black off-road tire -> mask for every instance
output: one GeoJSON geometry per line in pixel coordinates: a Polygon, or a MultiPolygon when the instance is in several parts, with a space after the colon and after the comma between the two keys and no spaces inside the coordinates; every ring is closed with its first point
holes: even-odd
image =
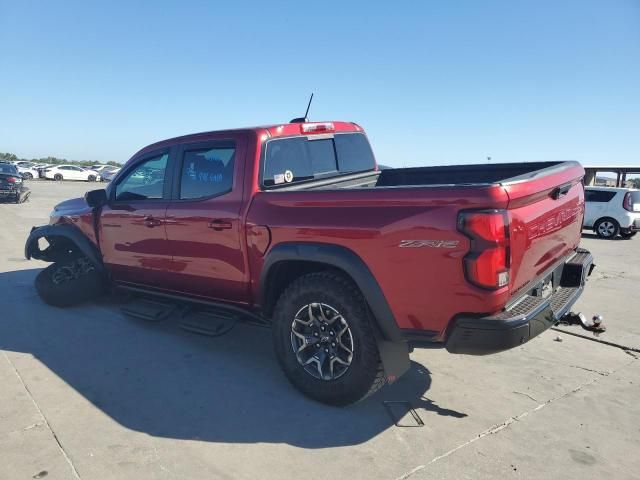
{"type": "Polygon", "coordinates": [[[62,174],[55,174],[54,176],[54,180],[56,181],[60,181],[64,179],[63,178],[62,174]]]}
{"type": "Polygon", "coordinates": [[[305,275],[295,280],[287,287],[278,300],[273,315],[273,326],[272,330],[274,347],[278,361],[289,381],[304,394],[315,400],[329,405],[342,406],[360,401],[372,394],[385,385],[386,381],[371,323],[369,309],[359,289],[347,278],[339,273],[327,272],[319,272],[305,275]],[[338,378],[327,380],[312,376],[299,362],[292,346],[291,334],[293,321],[299,311],[309,304],[324,304],[332,306],[347,322],[353,338],[353,353],[351,363],[345,372],[338,378]]]}
{"type": "Polygon", "coordinates": [[[75,305],[97,298],[105,292],[105,281],[103,276],[91,265],[89,260],[83,256],[76,256],[51,264],[38,274],[35,280],[35,287],[41,299],[47,304],[58,307],[67,307],[75,305]]]}

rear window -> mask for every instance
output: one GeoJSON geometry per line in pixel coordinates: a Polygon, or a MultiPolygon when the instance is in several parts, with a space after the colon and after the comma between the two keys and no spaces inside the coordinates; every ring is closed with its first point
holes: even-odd
{"type": "Polygon", "coordinates": [[[632,199],[631,202],[633,204],[640,204],[640,191],[632,191],[631,194],[632,199]]]}
{"type": "Polygon", "coordinates": [[[18,173],[16,167],[10,164],[0,164],[0,173],[15,175],[18,173]]]}
{"type": "Polygon", "coordinates": [[[364,134],[335,134],[331,139],[323,136],[313,137],[304,136],[270,140],[266,145],[263,168],[263,185],[267,187],[282,184],[293,183],[320,178],[327,176],[372,170],[375,166],[375,160],[370,146],[364,134]]]}
{"type": "Polygon", "coordinates": [[[593,202],[604,203],[608,202],[616,196],[616,191],[591,190],[585,190],[585,198],[586,202],[593,202]]]}

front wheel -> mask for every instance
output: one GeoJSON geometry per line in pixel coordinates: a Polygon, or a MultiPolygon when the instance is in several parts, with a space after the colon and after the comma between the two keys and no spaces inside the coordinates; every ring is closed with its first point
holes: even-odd
{"type": "Polygon", "coordinates": [[[620,230],[620,226],[616,220],[609,218],[604,218],[597,221],[594,227],[594,229],[598,237],[605,239],[611,239],[616,237],[620,230]]]}
{"type": "Polygon", "coordinates": [[[55,174],[54,176],[54,180],[59,181],[63,180],[63,176],[60,174],[55,174]]]}
{"type": "Polygon", "coordinates": [[[96,176],[92,175],[89,175],[88,177],[88,181],[91,182],[95,182],[96,180],[96,176]]]}
{"type": "Polygon", "coordinates": [[[61,307],[73,306],[98,297],[105,291],[105,280],[86,256],[80,256],[59,261],[50,265],[38,274],[35,281],[36,290],[44,302],[52,306],[61,307]]]}
{"type": "Polygon", "coordinates": [[[273,342],[278,361],[289,381],[304,394],[318,401],[332,405],[346,405],[362,400],[386,384],[374,334],[370,324],[368,307],[358,288],[347,278],[339,274],[328,272],[320,272],[305,275],[293,281],[279,298],[273,314],[273,342]]]}
{"type": "Polygon", "coordinates": [[[23,175],[22,173],[22,178],[25,180],[31,180],[33,179],[33,175],[31,173],[27,172],[26,171],[23,175]]]}

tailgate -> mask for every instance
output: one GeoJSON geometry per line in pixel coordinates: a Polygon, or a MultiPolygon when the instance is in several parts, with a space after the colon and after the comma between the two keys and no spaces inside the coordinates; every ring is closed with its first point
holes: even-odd
{"type": "Polygon", "coordinates": [[[510,220],[511,269],[510,288],[512,296],[522,293],[545,275],[556,265],[565,259],[578,246],[581,235],[584,210],[584,190],[582,182],[584,170],[580,165],[572,162],[541,171],[530,178],[522,179],[513,179],[503,185],[509,197],[508,209],[510,220]]]}

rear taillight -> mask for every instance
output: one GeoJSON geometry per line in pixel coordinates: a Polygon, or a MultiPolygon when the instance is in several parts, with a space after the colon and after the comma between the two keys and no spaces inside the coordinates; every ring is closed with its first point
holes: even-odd
{"type": "Polygon", "coordinates": [[[7,177],[6,179],[8,183],[16,183],[17,181],[18,180],[14,177],[7,177]]]}
{"type": "Polygon", "coordinates": [[[502,209],[482,211],[468,211],[460,213],[458,220],[458,229],[471,239],[471,247],[469,252],[464,258],[464,270],[468,281],[477,286],[488,289],[498,289],[508,285],[510,276],[510,245],[508,213],[502,209]]]}
{"type": "Polygon", "coordinates": [[[623,202],[623,207],[625,210],[633,212],[634,211],[633,196],[631,192],[627,192],[624,197],[623,202]]]}

